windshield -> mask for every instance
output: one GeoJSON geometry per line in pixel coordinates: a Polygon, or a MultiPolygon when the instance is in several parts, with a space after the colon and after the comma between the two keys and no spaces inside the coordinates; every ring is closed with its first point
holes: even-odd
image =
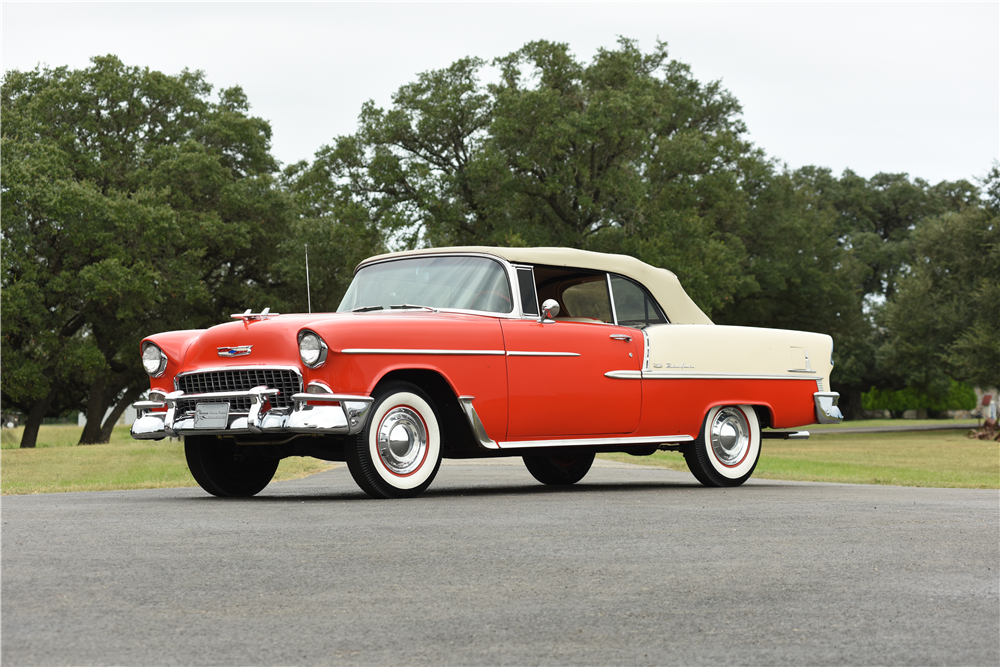
{"type": "Polygon", "coordinates": [[[499,262],[483,257],[456,257],[417,257],[378,263],[360,269],[338,308],[338,312],[406,306],[473,310],[501,313],[511,313],[513,303],[506,273],[499,262]]]}

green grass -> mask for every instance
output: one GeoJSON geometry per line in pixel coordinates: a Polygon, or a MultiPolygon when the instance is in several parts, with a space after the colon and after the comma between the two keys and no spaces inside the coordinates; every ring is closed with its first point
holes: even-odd
{"type": "Polygon", "coordinates": [[[845,421],[839,424],[815,424],[800,428],[811,432],[819,430],[830,430],[835,431],[842,428],[875,427],[904,426],[927,426],[931,425],[949,427],[955,424],[976,424],[976,418],[962,419],[881,419],[873,419],[849,421],[845,421]]]}
{"type": "MultiPolygon", "coordinates": [[[[83,429],[75,425],[67,424],[65,425],[44,425],[40,427],[36,444],[36,448],[73,446],[77,444],[83,429]]],[[[12,429],[0,428],[0,449],[15,449],[19,448],[24,427],[20,426],[12,429]]],[[[134,442],[130,435],[130,427],[126,425],[119,425],[114,427],[110,440],[110,444],[118,444],[130,442],[134,442]]]]}
{"type": "MultiPolygon", "coordinates": [[[[182,444],[177,441],[138,441],[131,438],[127,426],[116,427],[110,443],[103,445],[75,446],[82,430],[79,426],[42,426],[37,449],[17,449],[20,432],[15,443],[9,445],[5,440],[0,451],[0,491],[3,495],[84,491],[187,487],[197,486],[186,465],[182,444]]],[[[333,464],[311,458],[291,457],[281,461],[274,479],[278,481],[299,478],[329,469],[333,464]]],[[[16,429],[4,429],[1,433],[5,436],[16,429]]]]}
{"type": "MultiPolygon", "coordinates": [[[[755,477],[768,479],[954,488],[1000,488],[1000,444],[967,438],[963,431],[925,431],[921,432],[858,434],[815,433],[807,441],[765,440],[755,477]]],[[[185,464],[182,445],[178,442],[133,441],[126,426],[116,427],[110,445],[75,446],[82,428],[58,425],[41,427],[37,449],[17,450],[21,429],[2,429],[3,448],[0,452],[0,494],[15,494],[196,486],[185,464]]],[[[292,457],[281,461],[275,480],[294,479],[331,468],[331,464],[309,458],[292,457]]],[[[624,454],[600,454],[601,458],[687,471],[683,457],[677,452],[660,452],[648,457],[634,457],[624,454]]],[[[878,426],[903,420],[869,420],[878,426]]],[[[942,423],[934,420],[904,420],[908,423],[942,423]]]]}
{"type": "MultiPolygon", "coordinates": [[[[766,479],[949,488],[1000,488],[1000,447],[998,443],[967,438],[962,431],[926,431],[914,432],[863,434],[815,434],[805,441],[783,440],[765,440],[754,477],[766,479]]],[[[659,452],[649,457],[635,457],[624,454],[600,454],[601,458],[686,471],[687,467],[682,455],[675,452],[659,452]]]]}

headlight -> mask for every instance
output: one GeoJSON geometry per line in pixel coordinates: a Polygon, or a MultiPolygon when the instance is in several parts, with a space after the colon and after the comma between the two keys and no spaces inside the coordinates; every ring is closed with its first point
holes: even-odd
{"type": "Polygon", "coordinates": [[[328,348],[326,344],[318,334],[308,330],[305,330],[299,333],[299,351],[302,362],[309,368],[318,368],[325,362],[327,355],[328,348]]]}
{"type": "Polygon", "coordinates": [[[167,357],[158,346],[150,342],[145,342],[142,346],[142,361],[145,371],[152,377],[160,377],[165,371],[167,361],[167,357]]]}

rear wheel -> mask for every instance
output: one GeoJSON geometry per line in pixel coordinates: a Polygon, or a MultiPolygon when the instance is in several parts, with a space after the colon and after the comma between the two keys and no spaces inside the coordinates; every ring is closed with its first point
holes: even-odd
{"type": "Polygon", "coordinates": [[[401,498],[418,496],[430,485],[438,470],[441,460],[441,430],[432,400],[422,389],[408,382],[390,382],[376,389],[368,423],[355,442],[348,445],[346,458],[349,470],[360,488],[374,498],[401,498]]]}
{"type": "Polygon", "coordinates": [[[697,440],[689,444],[683,451],[686,462],[693,475],[706,487],[732,487],[741,485],[751,476],[759,460],[761,437],[759,423],[752,405],[716,407],[709,411],[697,440]]]}
{"type": "Polygon", "coordinates": [[[575,452],[575,453],[529,456],[522,457],[529,472],[539,482],[549,485],[571,485],[581,480],[588,472],[592,465],[596,454],[592,452],[575,452]]]}
{"type": "Polygon", "coordinates": [[[185,456],[191,473],[200,486],[210,494],[221,497],[248,497],[256,494],[266,487],[273,477],[279,463],[279,459],[262,456],[232,443],[209,436],[186,436],[184,440],[185,456]]]}

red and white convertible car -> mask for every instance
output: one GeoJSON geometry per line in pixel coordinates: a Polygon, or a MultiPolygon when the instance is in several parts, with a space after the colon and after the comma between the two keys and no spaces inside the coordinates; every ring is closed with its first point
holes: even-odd
{"type": "Polygon", "coordinates": [[[205,330],[174,331],[150,336],[141,342],[142,362],[152,381],[149,400],[139,402],[132,436],[143,440],[182,435],[191,473],[205,490],[217,496],[251,496],[266,487],[283,456],[308,456],[346,463],[359,486],[372,497],[413,497],[429,487],[443,458],[520,456],[535,479],[547,484],[572,484],[583,478],[598,452],[624,452],[641,457],[662,449],[681,450],[694,476],[706,486],[739,486],[752,475],[760,454],[762,437],[808,437],[808,432],[780,433],[762,430],[841,421],[837,393],[830,392],[832,339],[824,334],[715,325],[690,299],[673,274],[628,257],[567,249],[467,247],[400,252],[362,261],[337,313],[281,315],[267,312],[233,315],[235,321],[205,330]]]}

